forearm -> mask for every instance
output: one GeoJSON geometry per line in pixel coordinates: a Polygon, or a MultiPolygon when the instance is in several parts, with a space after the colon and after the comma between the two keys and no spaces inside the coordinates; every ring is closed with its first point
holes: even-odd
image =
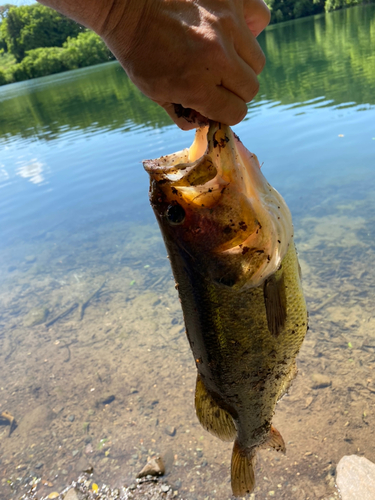
{"type": "Polygon", "coordinates": [[[129,0],[37,0],[38,2],[55,10],[94,31],[101,35],[107,31],[112,31],[115,27],[116,19],[122,18],[129,0]],[[107,24],[112,22],[113,26],[107,24]]]}

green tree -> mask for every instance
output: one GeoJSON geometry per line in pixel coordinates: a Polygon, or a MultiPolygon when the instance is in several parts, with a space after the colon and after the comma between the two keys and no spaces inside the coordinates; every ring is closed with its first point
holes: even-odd
{"type": "Polygon", "coordinates": [[[5,39],[4,23],[2,23],[6,18],[8,12],[10,8],[14,6],[11,4],[3,4],[5,5],[0,5],[0,54],[3,52],[7,52],[7,45],[5,39]]]}
{"type": "Polygon", "coordinates": [[[16,64],[11,68],[13,81],[20,81],[52,74],[106,62],[114,58],[104,43],[96,33],[89,31],[79,33],[78,38],[69,38],[63,45],[63,47],[42,47],[27,51],[26,55],[20,63],[16,64]]]}
{"type": "Polygon", "coordinates": [[[13,67],[13,79],[16,81],[20,81],[24,80],[48,75],[68,70],[69,69],[63,60],[62,56],[63,48],[57,47],[50,47],[46,48],[42,47],[28,51],[26,57],[21,62],[13,67]]]}
{"type": "Polygon", "coordinates": [[[7,82],[7,80],[4,72],[0,69],[0,86],[3,85],[5,85],[7,82]]]}
{"type": "Polygon", "coordinates": [[[12,4],[3,4],[5,5],[0,5],[0,17],[2,22],[6,17],[8,11],[10,7],[14,7],[14,5],[12,4]]]}
{"type": "Polygon", "coordinates": [[[0,24],[0,54],[4,52],[7,52],[7,45],[2,33],[1,26],[0,24]]]}
{"type": "Polygon", "coordinates": [[[266,2],[271,11],[271,23],[275,23],[316,14],[324,11],[324,7],[326,0],[266,0],[266,2]]]}
{"type": "Polygon", "coordinates": [[[40,4],[17,7],[10,7],[5,18],[2,23],[3,36],[10,52],[16,57],[18,63],[24,58],[27,51],[41,47],[61,47],[68,37],[75,37],[83,29],[80,25],[51,9],[40,4]]]}
{"type": "Polygon", "coordinates": [[[69,66],[71,69],[76,68],[89,66],[109,61],[109,60],[114,59],[114,57],[99,36],[95,33],[91,31],[87,31],[78,34],[76,38],[69,37],[63,45],[64,49],[63,57],[67,66],[69,66]]]}
{"type": "Polygon", "coordinates": [[[328,12],[333,10],[337,10],[343,8],[359,4],[360,3],[368,3],[372,1],[370,0],[358,0],[326,0],[325,6],[325,10],[328,12]]]}

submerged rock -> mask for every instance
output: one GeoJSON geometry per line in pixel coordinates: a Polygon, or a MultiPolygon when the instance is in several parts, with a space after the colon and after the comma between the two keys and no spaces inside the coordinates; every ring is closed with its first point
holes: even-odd
{"type": "Polygon", "coordinates": [[[28,327],[31,326],[35,326],[37,325],[45,322],[49,314],[49,312],[48,308],[44,307],[39,307],[41,308],[34,308],[29,311],[24,320],[24,326],[28,327]]]}
{"type": "Polygon", "coordinates": [[[21,435],[28,435],[33,433],[35,429],[48,429],[50,424],[53,419],[55,415],[47,405],[40,405],[24,415],[18,427],[18,433],[21,435]]]}
{"type": "Polygon", "coordinates": [[[158,458],[151,459],[140,472],[137,476],[137,478],[141,478],[149,475],[152,476],[159,476],[164,475],[165,471],[165,467],[163,461],[161,457],[156,457],[158,458]]]}
{"type": "Polygon", "coordinates": [[[311,378],[313,382],[313,388],[323,388],[327,387],[331,385],[331,378],[323,374],[315,373],[311,376],[311,378]]]}
{"type": "Polygon", "coordinates": [[[165,430],[164,428],[166,434],[172,437],[174,437],[176,433],[176,428],[173,426],[169,425],[165,427],[165,430]]]}
{"type": "Polygon", "coordinates": [[[342,500],[374,500],[375,484],[375,464],[364,457],[353,455],[342,457],[337,466],[336,481],[342,500]]]}
{"type": "Polygon", "coordinates": [[[111,394],[104,394],[106,395],[102,395],[100,398],[96,400],[95,405],[96,407],[100,407],[102,405],[107,405],[111,403],[116,399],[115,395],[111,394]]]}

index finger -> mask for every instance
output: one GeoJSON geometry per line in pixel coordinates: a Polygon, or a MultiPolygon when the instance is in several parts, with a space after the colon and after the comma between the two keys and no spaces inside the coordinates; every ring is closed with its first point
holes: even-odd
{"type": "Polygon", "coordinates": [[[201,115],[211,120],[220,122],[227,125],[231,126],[236,124],[243,120],[247,113],[247,107],[245,101],[230,90],[221,85],[213,85],[205,89],[205,93],[199,96],[189,97],[181,103],[184,107],[194,109],[201,115]]]}

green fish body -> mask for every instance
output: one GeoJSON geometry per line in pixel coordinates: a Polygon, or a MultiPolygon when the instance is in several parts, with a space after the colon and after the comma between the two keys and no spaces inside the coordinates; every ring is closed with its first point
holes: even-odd
{"type": "Polygon", "coordinates": [[[248,152],[229,127],[214,123],[209,127],[198,130],[192,147],[175,154],[144,162],[151,179],[150,199],[166,245],[183,310],[187,335],[198,370],[195,402],[197,417],[205,429],[225,441],[234,441],[231,470],[232,491],[235,496],[242,496],[254,489],[254,469],[256,450],[260,447],[271,447],[285,452],[285,444],[280,434],[271,424],[277,402],[286,392],[297,371],[295,360],[307,331],[307,311],[301,285],[301,275],[293,238],[293,227],[289,210],[279,193],[271,187],[262,174],[256,156],[248,152]]]}

